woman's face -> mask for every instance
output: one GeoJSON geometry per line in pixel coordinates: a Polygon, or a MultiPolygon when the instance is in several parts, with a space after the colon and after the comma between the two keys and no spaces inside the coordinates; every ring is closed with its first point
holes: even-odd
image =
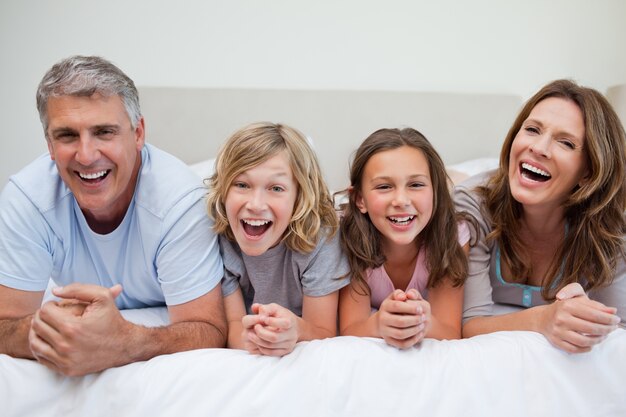
{"type": "Polygon", "coordinates": [[[545,208],[551,210],[562,207],[563,203],[572,193],[575,187],[580,184],[588,174],[585,145],[585,127],[582,112],[575,102],[563,98],[551,97],[539,102],[533,109],[515,137],[511,146],[508,175],[512,196],[527,209],[531,207],[545,208]]]}

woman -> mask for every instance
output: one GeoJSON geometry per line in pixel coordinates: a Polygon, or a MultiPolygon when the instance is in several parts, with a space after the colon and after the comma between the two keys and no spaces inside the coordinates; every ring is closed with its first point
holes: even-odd
{"type": "Polygon", "coordinates": [[[498,170],[471,178],[455,189],[455,202],[458,210],[473,215],[478,221],[477,242],[469,251],[469,275],[466,285],[463,337],[503,330],[528,330],[540,332],[555,346],[572,353],[585,352],[601,341],[626,318],[626,269],[624,248],[626,196],[626,164],[624,128],[611,106],[599,92],[565,80],[558,80],[546,85],[528,101],[518,116],[505,139],[498,170]]]}

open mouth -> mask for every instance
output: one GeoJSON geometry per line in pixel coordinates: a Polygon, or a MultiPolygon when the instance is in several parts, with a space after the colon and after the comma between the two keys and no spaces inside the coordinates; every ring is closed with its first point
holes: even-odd
{"type": "Polygon", "coordinates": [[[256,237],[261,235],[266,232],[273,223],[268,220],[240,220],[245,233],[250,236],[256,237]]]}
{"type": "Polygon", "coordinates": [[[409,216],[390,216],[386,218],[394,224],[399,226],[403,226],[407,225],[411,223],[415,217],[416,216],[413,215],[409,216]]]}
{"type": "Polygon", "coordinates": [[[552,176],[547,172],[534,166],[527,163],[521,163],[520,169],[521,175],[525,178],[535,181],[539,182],[543,182],[548,181],[552,176]]]}
{"type": "Polygon", "coordinates": [[[105,179],[111,171],[110,169],[108,170],[104,170],[92,173],[84,173],[77,171],[75,171],[76,173],[83,182],[90,183],[96,183],[101,181],[105,179]]]}

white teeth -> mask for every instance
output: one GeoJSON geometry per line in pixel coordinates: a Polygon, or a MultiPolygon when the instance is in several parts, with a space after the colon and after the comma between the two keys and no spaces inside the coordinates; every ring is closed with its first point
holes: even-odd
{"type": "Polygon", "coordinates": [[[396,217],[390,216],[389,215],[389,219],[395,223],[406,223],[412,220],[415,216],[396,217]]]}
{"type": "Polygon", "coordinates": [[[550,178],[552,176],[547,172],[531,165],[527,163],[522,163],[522,168],[533,172],[540,175],[550,178]]]}
{"type": "Polygon", "coordinates": [[[244,219],[243,222],[249,225],[254,226],[262,226],[269,223],[271,222],[268,220],[248,220],[244,219]]]}
{"type": "Polygon", "coordinates": [[[89,174],[90,173],[82,173],[80,172],[78,173],[81,178],[86,179],[95,179],[99,178],[103,176],[107,173],[107,170],[103,170],[98,172],[89,174]]]}

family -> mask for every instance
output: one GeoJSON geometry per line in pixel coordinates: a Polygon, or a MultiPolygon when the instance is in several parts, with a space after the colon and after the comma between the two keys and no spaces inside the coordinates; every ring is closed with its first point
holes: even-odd
{"type": "Polygon", "coordinates": [[[504,139],[498,169],[471,177],[451,190],[444,163],[427,138],[415,129],[379,129],[363,140],[351,161],[350,183],[336,207],[312,147],[302,133],[289,126],[265,122],[248,125],[231,135],[218,153],[214,174],[202,184],[183,162],[145,142],[145,127],[134,82],[112,63],[99,57],[74,56],[60,61],[47,71],[37,89],[37,105],[49,152],[12,176],[0,195],[0,354],[32,359],[63,375],[83,375],[165,354],[194,349],[230,347],[256,354],[279,356],[289,354],[298,342],[344,335],[381,338],[402,350],[420,343],[424,338],[455,339],[504,330],[528,330],[541,333],[557,348],[572,354],[589,351],[626,320],[626,133],[615,111],[600,93],[567,80],[551,81],[526,102],[504,139]],[[125,320],[119,310],[167,305],[169,325],[148,328],[125,320]],[[59,286],[52,290],[56,300],[41,303],[50,278],[59,286]]]}

